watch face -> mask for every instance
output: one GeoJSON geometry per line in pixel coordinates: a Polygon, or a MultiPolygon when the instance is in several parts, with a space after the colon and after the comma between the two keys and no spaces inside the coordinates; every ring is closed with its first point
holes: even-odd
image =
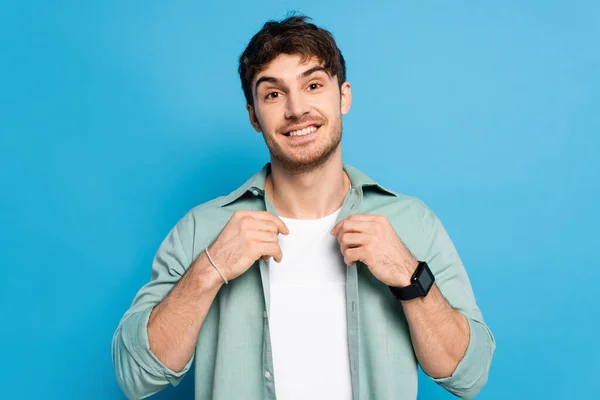
{"type": "Polygon", "coordinates": [[[434,276],[430,273],[429,268],[425,267],[425,265],[422,265],[420,269],[422,269],[421,270],[417,279],[416,280],[417,285],[420,287],[422,293],[425,294],[427,293],[434,281],[434,276]]]}

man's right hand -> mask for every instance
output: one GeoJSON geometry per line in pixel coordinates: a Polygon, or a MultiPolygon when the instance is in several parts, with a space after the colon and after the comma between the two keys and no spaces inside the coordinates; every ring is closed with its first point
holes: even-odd
{"type": "Polygon", "coordinates": [[[260,258],[267,260],[272,257],[277,262],[281,262],[283,256],[282,251],[278,243],[278,233],[286,235],[290,233],[283,221],[267,211],[257,211],[241,210],[235,212],[212,245],[207,248],[210,256],[227,280],[232,280],[243,274],[260,258]]]}

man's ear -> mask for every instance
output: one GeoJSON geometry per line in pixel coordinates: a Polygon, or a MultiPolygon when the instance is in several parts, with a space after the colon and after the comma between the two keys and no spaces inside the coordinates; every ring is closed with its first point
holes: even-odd
{"type": "Polygon", "coordinates": [[[246,106],[249,116],[250,121],[256,132],[262,132],[262,129],[259,123],[254,110],[254,107],[249,104],[246,105],[246,106]]]}
{"type": "Polygon", "coordinates": [[[350,110],[352,102],[352,99],[351,86],[349,82],[344,82],[341,87],[340,89],[341,93],[341,114],[344,115],[348,114],[350,110]]]}

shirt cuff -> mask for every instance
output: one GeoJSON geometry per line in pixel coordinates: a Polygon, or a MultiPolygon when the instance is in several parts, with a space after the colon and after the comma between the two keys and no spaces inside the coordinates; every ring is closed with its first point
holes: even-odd
{"type": "Polygon", "coordinates": [[[188,371],[195,357],[191,357],[185,367],[181,371],[176,372],[165,366],[150,350],[149,344],[147,327],[152,308],[132,314],[124,321],[121,329],[122,338],[126,348],[140,367],[154,375],[166,378],[173,386],[177,386],[181,380],[188,371]]]}
{"type": "Polygon", "coordinates": [[[485,325],[466,316],[469,325],[470,333],[469,343],[465,354],[450,377],[440,378],[433,378],[433,380],[457,396],[465,398],[472,398],[479,392],[487,380],[488,374],[495,345],[489,329],[485,325]]]}

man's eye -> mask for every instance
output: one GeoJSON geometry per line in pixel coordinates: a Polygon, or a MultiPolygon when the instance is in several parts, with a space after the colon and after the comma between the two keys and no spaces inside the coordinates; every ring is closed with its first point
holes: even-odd
{"type": "Polygon", "coordinates": [[[279,95],[279,93],[277,92],[270,92],[272,93],[268,93],[265,97],[265,99],[269,100],[270,99],[274,99],[278,97],[279,95]]]}
{"type": "Polygon", "coordinates": [[[311,90],[315,90],[321,87],[322,85],[318,83],[313,83],[309,85],[309,87],[311,90]]]}

